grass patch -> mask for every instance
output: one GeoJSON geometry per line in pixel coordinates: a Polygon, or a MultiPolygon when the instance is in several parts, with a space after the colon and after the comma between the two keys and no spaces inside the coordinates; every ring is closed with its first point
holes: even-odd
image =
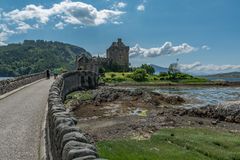
{"type": "Polygon", "coordinates": [[[71,93],[66,96],[66,99],[70,99],[83,100],[89,100],[93,98],[92,92],[90,91],[76,91],[71,93]]]}
{"type": "Polygon", "coordinates": [[[104,74],[104,77],[100,77],[102,78],[100,80],[106,83],[110,83],[125,82],[129,82],[133,81],[130,77],[131,73],[129,72],[108,72],[104,74]]]}
{"type": "Polygon", "coordinates": [[[71,93],[67,95],[64,103],[66,107],[70,106],[74,101],[78,100],[82,100],[82,101],[86,100],[90,100],[93,99],[93,95],[91,91],[87,90],[89,91],[76,91],[71,93]]]}
{"type": "Polygon", "coordinates": [[[177,73],[174,77],[173,74],[167,74],[169,73],[156,75],[147,74],[143,81],[138,81],[134,80],[133,72],[106,72],[103,77],[100,78],[100,81],[107,83],[118,83],[137,84],[174,84],[178,83],[183,84],[201,84],[210,83],[207,79],[198,77],[194,77],[190,75],[181,73],[177,73]]]}
{"type": "Polygon", "coordinates": [[[201,78],[195,77],[197,78],[183,80],[180,80],[179,83],[187,84],[191,83],[189,84],[194,83],[204,83],[202,84],[207,83],[209,83],[209,81],[203,78],[201,78]]]}
{"type": "Polygon", "coordinates": [[[110,160],[174,160],[172,159],[182,160],[240,160],[240,135],[226,132],[221,132],[210,129],[194,128],[178,128],[174,129],[163,129],[155,134],[148,140],[141,140],[125,139],[109,141],[101,141],[97,143],[97,146],[101,157],[106,158],[110,160]]]}

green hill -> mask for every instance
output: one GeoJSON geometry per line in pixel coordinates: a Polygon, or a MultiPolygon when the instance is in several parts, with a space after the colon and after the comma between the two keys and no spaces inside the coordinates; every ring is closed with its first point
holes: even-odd
{"type": "Polygon", "coordinates": [[[205,77],[220,78],[240,78],[240,72],[230,72],[226,73],[222,73],[211,75],[203,76],[205,77]]]}
{"type": "Polygon", "coordinates": [[[90,56],[92,55],[84,49],[77,46],[72,45],[59,42],[46,41],[40,40],[26,40],[22,43],[14,44],[10,44],[6,46],[0,46],[0,77],[7,76],[11,77],[14,76],[23,75],[43,71],[47,69],[51,69],[51,70],[59,68],[64,68],[70,70],[74,68],[76,55],[82,54],[86,54],[90,56]]]}

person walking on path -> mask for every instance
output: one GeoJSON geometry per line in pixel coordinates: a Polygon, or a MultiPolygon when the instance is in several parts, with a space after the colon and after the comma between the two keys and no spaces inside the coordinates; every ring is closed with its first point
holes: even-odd
{"type": "Polygon", "coordinates": [[[47,79],[50,79],[50,71],[48,70],[46,70],[46,73],[47,79]]]}

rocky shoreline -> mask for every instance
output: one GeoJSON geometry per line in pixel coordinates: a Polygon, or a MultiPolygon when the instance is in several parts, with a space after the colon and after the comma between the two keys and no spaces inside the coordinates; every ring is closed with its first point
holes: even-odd
{"type": "MultiPolygon", "coordinates": [[[[207,106],[199,108],[195,108],[187,109],[180,106],[188,101],[188,99],[175,95],[167,95],[154,92],[148,89],[132,89],[112,87],[100,87],[99,89],[90,91],[90,98],[86,100],[76,100],[68,104],[68,109],[72,111],[78,120],[78,127],[82,129],[91,135],[95,141],[133,136],[136,137],[148,138],[155,132],[165,127],[213,127],[235,131],[240,132],[240,103],[234,103],[222,106],[221,105],[213,106],[207,106]]],[[[79,92],[79,94],[86,94],[83,92],[79,92]]]]}
{"type": "MultiPolygon", "coordinates": [[[[118,99],[121,99],[127,101],[132,101],[136,100],[140,98],[146,103],[149,103],[149,105],[156,106],[161,104],[170,105],[179,105],[184,103],[185,101],[182,97],[174,95],[170,96],[169,96],[155,92],[152,92],[146,89],[125,89],[111,88],[113,87],[105,88],[106,87],[95,90],[93,90],[91,94],[92,94],[92,98],[88,100],[78,100],[76,104],[71,105],[70,110],[74,110],[79,107],[79,105],[93,104],[97,106],[105,102],[112,102],[118,99]]],[[[70,99],[72,98],[71,96],[70,99]]]]}
{"type": "Polygon", "coordinates": [[[180,113],[182,114],[186,114],[190,116],[203,117],[211,118],[216,119],[219,121],[223,121],[235,123],[240,123],[240,103],[229,103],[231,104],[213,106],[211,105],[209,105],[205,107],[197,108],[193,108],[185,111],[185,113],[180,113]]]}
{"type": "Polygon", "coordinates": [[[116,83],[112,83],[102,84],[102,86],[108,86],[112,87],[115,86],[126,87],[139,86],[143,87],[144,86],[169,86],[186,87],[214,87],[212,86],[219,87],[238,87],[240,86],[240,82],[236,82],[220,81],[210,81],[212,82],[196,83],[188,83],[170,82],[153,83],[143,82],[128,82],[116,83]]]}

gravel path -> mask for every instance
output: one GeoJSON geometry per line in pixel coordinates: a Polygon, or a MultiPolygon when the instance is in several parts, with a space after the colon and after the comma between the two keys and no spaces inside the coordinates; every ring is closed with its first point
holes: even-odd
{"type": "Polygon", "coordinates": [[[47,101],[48,93],[49,88],[53,81],[51,80],[43,80],[20,91],[19,91],[4,99],[0,100],[0,160],[37,160],[38,156],[40,136],[40,131],[44,113],[47,101]]]}

